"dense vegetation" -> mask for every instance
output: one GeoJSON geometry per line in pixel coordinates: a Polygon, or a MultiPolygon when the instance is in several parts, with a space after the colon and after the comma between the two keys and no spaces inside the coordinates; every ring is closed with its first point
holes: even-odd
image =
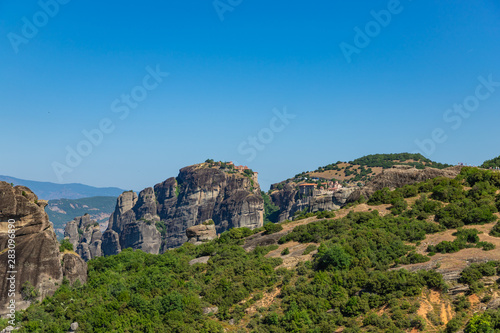
{"type": "MultiPolygon", "coordinates": [[[[423,169],[426,167],[430,167],[442,169],[450,166],[451,165],[435,162],[419,154],[400,153],[398,154],[377,154],[365,156],[346,163],[340,161],[321,167],[314,171],[317,173],[333,170],[338,172],[345,177],[349,177],[346,181],[350,183],[365,183],[371,180],[376,173],[371,168],[379,167],[385,169],[393,167],[395,165],[406,165],[413,166],[419,169],[423,169]]],[[[294,176],[293,181],[297,181],[306,180],[310,182],[310,172],[306,171],[294,176]]],[[[331,180],[336,180],[335,178],[327,177],[331,180]]]]}
{"type": "Polygon", "coordinates": [[[485,161],[481,166],[481,168],[489,169],[490,168],[495,168],[500,167],[500,156],[499,156],[495,158],[490,160],[485,161]]]}
{"type": "Polygon", "coordinates": [[[449,165],[436,162],[432,161],[420,154],[401,153],[397,154],[378,154],[370,155],[357,159],[348,163],[352,164],[370,167],[381,167],[385,169],[390,168],[395,165],[409,165],[414,166],[417,168],[422,169],[426,166],[430,166],[436,168],[442,169],[451,166],[449,165]]]}
{"type": "MultiPolygon", "coordinates": [[[[222,332],[226,329],[236,332],[301,332],[314,333],[331,332],[342,327],[344,332],[403,332],[415,329],[424,332],[429,324],[445,328],[439,317],[429,312],[425,319],[417,314],[422,294],[431,290],[445,292],[449,287],[435,270],[410,272],[403,265],[422,263],[430,260],[428,255],[417,253],[416,248],[428,235],[456,228],[454,241],[441,243],[428,248],[430,252],[452,253],[468,247],[481,247],[487,251],[493,244],[480,242],[478,230],[463,226],[483,224],[496,220],[495,212],[500,208],[500,173],[466,167],[456,179],[439,178],[393,190],[384,189],[375,193],[368,202],[373,210],[366,212],[350,212],[344,217],[335,219],[334,212],[299,212],[297,219],[318,218],[309,223],[298,226],[278,240],[283,245],[274,258],[265,255],[278,249],[277,245],[258,247],[248,253],[242,248],[244,238],[261,231],[267,236],[283,230],[282,224],[268,223],[257,231],[244,228],[228,230],[217,239],[198,246],[187,244],[158,256],[128,249],[115,256],[97,258],[89,261],[88,284],[70,286],[66,280],[55,295],[35,304],[18,316],[22,332],[66,332],[73,321],[79,322],[82,332],[222,332]],[[279,266],[292,251],[292,241],[307,244],[303,254],[313,254],[311,261],[301,262],[291,270],[279,266]],[[382,216],[372,205],[390,204],[391,214],[382,216]],[[190,260],[204,256],[211,256],[207,264],[189,264],[190,260]]],[[[500,327],[500,311],[492,310],[471,315],[471,305],[466,296],[457,296],[453,303],[456,315],[446,326],[446,333],[465,328],[465,332],[489,332],[500,327]]],[[[467,285],[470,293],[480,293],[486,290],[480,278],[500,274],[500,261],[469,265],[462,273],[459,282],[467,285]]],[[[37,294],[30,286],[26,286],[26,296],[37,294]]],[[[266,215],[272,214],[274,208],[267,202],[266,215]]],[[[492,236],[500,235],[500,226],[492,229],[492,236]]]]}

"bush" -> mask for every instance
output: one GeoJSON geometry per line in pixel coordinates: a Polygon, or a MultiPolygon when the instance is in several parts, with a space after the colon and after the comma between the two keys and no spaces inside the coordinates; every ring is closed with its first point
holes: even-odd
{"type": "Polygon", "coordinates": [[[325,249],[320,248],[318,254],[317,265],[318,269],[325,270],[331,269],[340,270],[347,269],[351,262],[351,256],[345,251],[343,247],[335,245],[333,247],[325,249]]]}
{"type": "Polygon", "coordinates": [[[494,227],[493,227],[489,233],[489,235],[496,237],[500,237],[500,223],[496,223],[494,227]]]}
{"type": "Polygon", "coordinates": [[[302,255],[306,255],[318,249],[317,248],[315,245],[308,245],[304,251],[302,255]]]}
{"type": "Polygon", "coordinates": [[[24,301],[34,301],[39,295],[39,291],[28,281],[27,281],[22,285],[21,290],[21,295],[24,301]]]}
{"type": "Polygon", "coordinates": [[[491,318],[489,315],[485,314],[475,314],[468,322],[464,331],[466,333],[484,333],[493,332],[493,330],[491,322],[491,318]]]}
{"type": "Polygon", "coordinates": [[[288,247],[286,247],[286,248],[282,250],[281,255],[288,255],[290,252],[288,247]]]}
{"type": "Polygon", "coordinates": [[[66,239],[61,240],[59,250],[60,252],[69,251],[74,251],[73,246],[73,244],[69,242],[69,240],[65,238],[66,239]]]}
{"type": "Polygon", "coordinates": [[[272,222],[264,225],[264,229],[267,231],[264,233],[268,234],[272,234],[280,231],[284,229],[283,228],[280,224],[272,223],[272,222]]]}

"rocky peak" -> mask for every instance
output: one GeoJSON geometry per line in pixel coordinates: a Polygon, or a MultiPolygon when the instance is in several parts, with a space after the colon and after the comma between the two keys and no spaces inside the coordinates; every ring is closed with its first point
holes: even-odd
{"type": "Polygon", "coordinates": [[[64,236],[72,244],[75,251],[83,260],[87,261],[95,257],[102,256],[102,251],[101,247],[102,241],[102,234],[100,230],[99,225],[96,220],[91,220],[89,214],[86,214],[80,217],[76,217],[74,220],[67,223],[64,232],[64,236]]]}
{"type": "MultiPolygon", "coordinates": [[[[15,295],[16,309],[20,310],[25,308],[30,304],[30,300],[24,300],[20,293],[23,287],[29,284],[39,291],[38,301],[52,294],[62,282],[66,270],[62,255],[59,251],[59,245],[53,228],[44,209],[48,202],[40,200],[29,188],[22,186],[13,186],[8,183],[0,181],[0,288],[5,291],[9,290],[10,284],[7,278],[11,275],[10,271],[15,271],[15,295]],[[9,220],[14,220],[15,232],[15,268],[8,267],[8,256],[9,224],[9,220]]],[[[82,282],[86,282],[86,265],[80,257],[73,253],[66,253],[67,260],[71,260],[77,272],[72,275],[72,281],[78,279],[82,282]]],[[[10,300],[7,292],[1,292],[0,297],[0,315],[8,312],[6,307],[10,300]]]]}
{"type": "Polygon", "coordinates": [[[176,178],[169,178],[163,182],[142,190],[138,196],[131,192],[125,192],[118,199],[116,209],[110,220],[108,228],[103,235],[103,251],[105,255],[118,253],[123,248],[131,247],[151,253],[158,253],[170,248],[179,246],[188,240],[186,230],[207,220],[212,219],[215,223],[213,228],[219,233],[234,227],[243,227],[256,228],[263,225],[264,208],[257,177],[257,173],[246,173],[237,171],[233,168],[224,169],[219,166],[214,166],[208,163],[203,163],[182,168],[176,178]]]}

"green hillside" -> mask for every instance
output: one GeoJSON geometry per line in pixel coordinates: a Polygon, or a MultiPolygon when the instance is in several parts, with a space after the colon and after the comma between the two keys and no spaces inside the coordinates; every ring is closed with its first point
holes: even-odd
{"type": "Polygon", "coordinates": [[[397,154],[379,154],[369,155],[356,159],[348,163],[355,165],[359,165],[367,167],[381,167],[385,169],[390,168],[395,165],[409,165],[414,166],[418,169],[422,169],[426,167],[432,167],[440,169],[446,168],[451,166],[451,165],[435,162],[427,158],[420,154],[402,153],[397,154]]]}
{"type": "MultiPolygon", "coordinates": [[[[376,192],[368,202],[368,206],[361,204],[337,212],[338,218],[324,218],[324,212],[302,216],[310,219],[279,237],[278,244],[259,246],[247,253],[242,247],[246,238],[264,230],[233,229],[222,234],[218,239],[196,246],[189,243],[160,255],[153,255],[127,249],[115,256],[97,258],[89,261],[88,284],[70,286],[65,282],[54,295],[22,312],[19,332],[66,332],[73,321],[79,322],[81,332],[331,332],[338,330],[344,332],[454,332],[465,328],[467,332],[492,332],[500,327],[500,310],[483,310],[498,288],[497,277],[500,273],[499,250],[494,243],[499,243],[500,225],[493,226],[500,206],[500,172],[465,167],[456,179],[439,178],[391,191],[387,189],[376,192]],[[466,250],[477,250],[488,262],[473,264],[461,273],[459,281],[468,291],[450,296],[446,291],[451,287],[437,271],[441,264],[466,250]],[[426,247],[424,241],[430,237],[445,237],[449,233],[453,240],[426,247]],[[189,265],[189,260],[210,255],[209,263],[189,265]],[[297,243],[304,245],[305,253],[293,254],[288,248],[297,243]],[[404,268],[419,264],[432,264],[425,270],[408,271],[404,268]],[[296,265],[281,266],[292,254],[298,259],[296,265]],[[487,236],[482,231],[486,225],[490,228],[488,241],[482,240],[487,236]],[[488,285],[482,282],[483,277],[494,277],[488,285]],[[469,295],[474,295],[479,305],[470,303],[469,295]],[[433,260],[437,251],[441,256],[438,261],[433,260]]],[[[282,223],[283,228],[294,224],[290,221],[282,223]]],[[[266,228],[266,233],[272,233],[275,228],[266,228]]]]}
{"type": "Polygon", "coordinates": [[[499,156],[495,158],[490,160],[485,161],[481,167],[484,168],[488,169],[491,168],[495,168],[500,167],[500,156],[499,156]]]}
{"type": "Polygon", "coordinates": [[[336,180],[346,184],[366,183],[385,169],[391,168],[395,165],[407,165],[412,166],[418,169],[423,169],[427,167],[442,169],[452,165],[439,163],[426,158],[422,154],[400,153],[395,154],[375,154],[362,157],[349,162],[344,162],[340,161],[320,167],[313,171],[306,171],[296,175],[292,178],[284,182],[299,182],[304,181],[311,182],[312,179],[327,180],[336,180]]]}

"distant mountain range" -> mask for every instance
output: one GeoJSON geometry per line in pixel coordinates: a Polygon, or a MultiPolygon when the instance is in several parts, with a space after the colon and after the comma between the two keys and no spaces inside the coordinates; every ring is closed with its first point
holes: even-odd
{"type": "Polygon", "coordinates": [[[117,197],[106,197],[101,196],[97,197],[93,197],[77,199],[64,199],[50,200],[47,207],[45,209],[49,217],[49,219],[53,224],[58,237],[63,237],[65,224],[77,217],[81,216],[87,213],[90,214],[90,218],[101,224],[103,230],[106,228],[109,217],[115,209],[116,201],[117,197]]]}
{"type": "Polygon", "coordinates": [[[126,190],[114,187],[100,188],[76,183],[68,184],[60,184],[48,182],[43,182],[20,179],[8,176],[4,176],[0,175],[0,181],[4,181],[16,185],[20,185],[28,187],[42,200],[52,200],[65,198],[66,199],[76,199],[100,196],[103,197],[117,197],[126,190]]]}

